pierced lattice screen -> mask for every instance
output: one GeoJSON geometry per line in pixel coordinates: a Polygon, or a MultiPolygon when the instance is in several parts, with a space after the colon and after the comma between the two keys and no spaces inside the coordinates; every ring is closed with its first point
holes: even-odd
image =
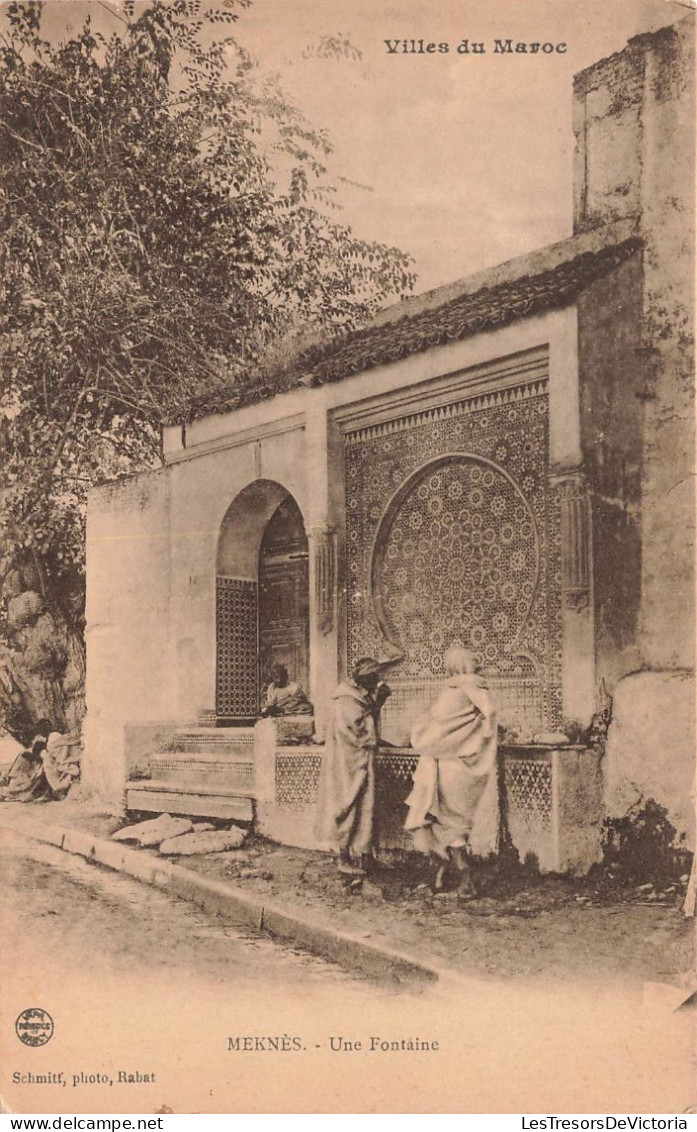
{"type": "Polygon", "coordinates": [[[217,608],[216,613],[217,660],[216,677],[216,711],[218,716],[256,716],[259,711],[258,639],[258,599],[256,581],[219,576],[217,580],[216,593],[217,608]]]}

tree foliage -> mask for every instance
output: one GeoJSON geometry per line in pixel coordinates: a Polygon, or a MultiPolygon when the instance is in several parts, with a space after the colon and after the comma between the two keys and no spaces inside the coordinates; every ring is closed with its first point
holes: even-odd
{"type": "Polygon", "coordinates": [[[206,47],[200,40],[206,22],[233,27],[238,11],[206,8],[201,0],[157,1],[139,9],[129,0],[119,32],[106,37],[93,30],[89,19],[74,37],[56,46],[41,39],[41,3],[12,3],[7,10],[7,31],[0,49],[0,152],[2,156],[2,322],[5,473],[10,532],[17,544],[48,556],[53,573],[67,556],[79,561],[82,502],[88,485],[146,463],[157,451],[160,423],[186,419],[196,398],[212,388],[254,383],[273,345],[294,329],[332,331],[357,326],[375,307],[411,288],[408,258],[395,249],[361,241],[332,213],[333,189],[327,173],[328,139],[308,125],[273,82],[261,80],[254,64],[229,35],[206,47]]]}
{"type": "Polygon", "coordinates": [[[184,420],[216,391],[253,386],[279,344],[298,331],[332,333],[357,326],[378,306],[412,288],[409,258],[394,248],[359,240],[340,219],[328,166],[332,148],[234,41],[234,24],[250,0],[229,0],[218,10],[205,0],[125,1],[117,31],[104,36],[88,20],[67,40],[54,44],[42,38],[42,3],[9,3],[0,42],[0,300],[2,495],[5,564],[29,562],[46,597],[80,589],[85,495],[91,485],[150,465],[158,458],[161,423],[184,420]],[[206,34],[216,24],[221,30],[217,40],[206,34]]]}

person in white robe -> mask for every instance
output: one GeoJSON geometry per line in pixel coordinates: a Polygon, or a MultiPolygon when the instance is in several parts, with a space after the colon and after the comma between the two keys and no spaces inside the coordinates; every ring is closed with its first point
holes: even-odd
{"type": "Polygon", "coordinates": [[[78,737],[51,731],[48,736],[42,758],[44,773],[50,787],[54,799],[61,799],[65,797],[70,789],[80,778],[80,741],[78,737]]]}
{"type": "Polygon", "coordinates": [[[433,888],[442,888],[447,867],[452,863],[459,872],[459,894],[463,897],[474,895],[468,859],[470,855],[485,856],[495,851],[498,833],[498,795],[496,770],[497,742],[496,715],[485,678],[478,673],[476,657],[468,650],[453,645],[445,654],[444,661],[447,677],[437,698],[427,713],[415,721],[411,734],[411,744],[420,757],[413,776],[413,787],[406,801],[409,808],[405,827],[413,836],[416,849],[433,857],[439,863],[433,888]]]}

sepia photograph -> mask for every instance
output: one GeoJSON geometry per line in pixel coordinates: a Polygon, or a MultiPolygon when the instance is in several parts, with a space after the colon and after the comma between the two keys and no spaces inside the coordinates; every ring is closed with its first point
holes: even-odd
{"type": "Polygon", "coordinates": [[[663,1128],[686,1131],[697,1108],[695,1024],[695,548],[694,544],[695,10],[681,0],[2,0],[0,29],[0,1114],[664,1114],[663,1128]]]}

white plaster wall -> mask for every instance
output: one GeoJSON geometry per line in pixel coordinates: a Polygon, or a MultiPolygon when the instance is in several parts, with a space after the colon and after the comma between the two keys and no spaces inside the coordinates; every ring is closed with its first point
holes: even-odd
{"type": "Polygon", "coordinates": [[[307,524],[307,476],[304,429],[295,427],[290,430],[206,454],[173,465],[170,471],[172,479],[170,649],[176,661],[175,679],[176,713],[180,720],[195,719],[201,710],[215,708],[215,586],[218,543],[225,514],[237,495],[258,478],[277,482],[293,495],[307,524]]]}
{"type": "MultiPolygon", "coordinates": [[[[335,531],[339,548],[343,539],[343,467],[334,426],[328,439],[328,423],[337,409],[351,414],[381,397],[397,397],[434,379],[464,373],[461,393],[467,389],[470,368],[542,346],[550,347],[550,446],[552,467],[567,468],[579,462],[579,446],[575,308],[570,308],[520,320],[517,324],[457,342],[322,387],[295,390],[230,414],[207,418],[188,427],[185,449],[179,430],[170,430],[166,442],[168,466],[162,476],[147,479],[168,484],[169,506],[154,503],[159,490],[153,485],[152,528],[162,534],[157,555],[124,559],[112,582],[119,586],[108,600],[102,592],[106,584],[98,554],[91,553],[91,586],[96,604],[127,608],[133,636],[110,643],[104,638],[90,660],[98,687],[104,678],[99,674],[113,664],[131,671],[145,705],[134,714],[127,679],[108,707],[93,693],[93,719],[107,711],[115,720],[152,719],[165,711],[182,725],[215,705],[215,578],[221,528],[229,506],[247,486],[260,480],[276,482],[293,495],[303,515],[312,553],[313,527],[327,525],[335,531]],[[161,620],[157,635],[160,651],[147,650],[148,663],[142,666],[137,656],[154,611],[161,620]]],[[[311,564],[310,692],[321,728],[342,661],[341,595],[333,629],[321,633],[314,623],[313,569],[311,564]]],[[[126,485],[92,502],[91,527],[120,525],[120,517],[135,508],[131,528],[148,521],[126,485]]],[[[593,688],[592,650],[587,647],[564,678],[573,702],[566,714],[579,719],[593,688]]],[[[254,577],[256,548],[251,548],[247,574],[254,577]]]]}
{"type": "Polygon", "coordinates": [[[172,699],[172,670],[169,643],[169,472],[161,470],[92,492],[88,510],[86,572],[87,576],[86,631],[87,667],[86,697],[87,711],[84,727],[83,782],[86,788],[120,809],[125,775],[124,722],[170,720],[176,712],[172,699]]]}

